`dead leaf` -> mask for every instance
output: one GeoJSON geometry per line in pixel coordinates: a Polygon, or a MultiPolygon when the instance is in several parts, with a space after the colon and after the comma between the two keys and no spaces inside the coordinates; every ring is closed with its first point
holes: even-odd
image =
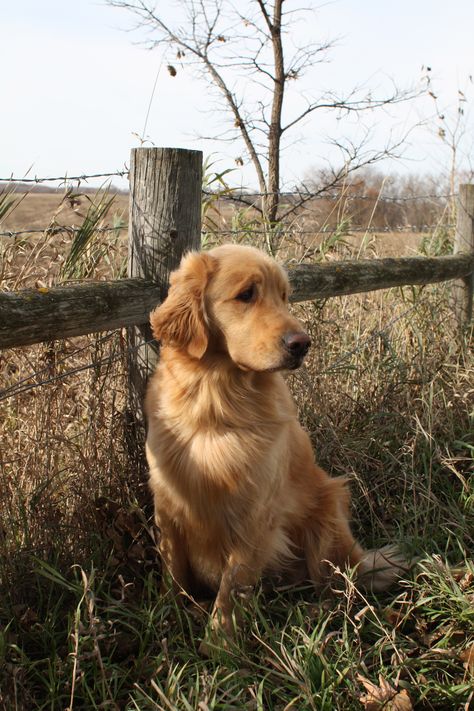
{"type": "Polygon", "coordinates": [[[474,582],[474,573],[470,571],[467,571],[464,576],[463,576],[459,582],[459,586],[461,590],[465,591],[472,586],[473,586],[474,582]]]}
{"type": "Polygon", "coordinates": [[[388,607],[384,611],[384,615],[385,619],[389,622],[389,624],[395,627],[399,626],[404,620],[405,612],[400,609],[396,609],[388,607]]]}
{"type": "Polygon", "coordinates": [[[460,586],[463,590],[469,587],[473,584],[474,580],[474,573],[471,569],[464,566],[459,566],[451,568],[451,572],[454,579],[460,586]]]}
{"type": "Polygon", "coordinates": [[[404,689],[398,691],[392,687],[380,674],[379,677],[379,686],[378,686],[358,673],[357,677],[368,693],[360,695],[359,700],[367,711],[413,711],[413,707],[408,692],[404,689]]]}
{"type": "Polygon", "coordinates": [[[464,662],[464,667],[469,671],[470,675],[474,677],[474,644],[472,644],[464,650],[459,654],[459,658],[464,662]]]}

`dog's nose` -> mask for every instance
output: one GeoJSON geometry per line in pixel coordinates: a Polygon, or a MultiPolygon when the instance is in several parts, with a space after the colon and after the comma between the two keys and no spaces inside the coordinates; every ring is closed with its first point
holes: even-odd
{"type": "Polygon", "coordinates": [[[303,332],[291,332],[284,335],[283,339],[286,349],[294,356],[300,358],[305,356],[311,344],[311,340],[307,334],[303,332]]]}

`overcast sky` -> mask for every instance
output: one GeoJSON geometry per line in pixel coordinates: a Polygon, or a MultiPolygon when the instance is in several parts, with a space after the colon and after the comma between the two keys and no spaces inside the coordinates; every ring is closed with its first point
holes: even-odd
{"type": "MultiPolygon", "coordinates": [[[[168,74],[162,50],[150,51],[136,43],[144,34],[126,32],[133,20],[127,13],[95,0],[2,0],[0,22],[1,110],[0,178],[71,174],[115,171],[127,164],[130,148],[139,145],[155,80],[156,90],[144,134],[156,145],[200,149],[218,161],[218,168],[236,167],[232,183],[256,184],[248,165],[237,169],[234,159],[244,154],[239,144],[224,145],[199,139],[198,134],[216,135],[224,124],[221,115],[207,112],[213,101],[206,87],[181,70],[174,79],[168,74]]],[[[379,0],[337,0],[325,4],[304,0],[307,5],[320,6],[314,28],[308,28],[315,39],[339,38],[331,54],[332,63],[320,67],[306,80],[340,90],[362,84],[375,91],[386,86],[390,76],[402,87],[419,83],[423,65],[431,67],[432,85],[445,116],[456,110],[459,87],[467,94],[464,138],[461,152],[470,153],[472,148],[474,87],[467,77],[474,74],[474,53],[472,35],[474,24],[474,0],[399,0],[390,3],[379,0]]],[[[438,136],[433,102],[430,97],[377,118],[376,140],[381,144],[391,132],[403,132],[422,120],[426,123],[411,134],[403,161],[395,167],[396,171],[439,171],[449,163],[449,152],[438,136]]],[[[341,131],[349,137],[354,127],[328,116],[306,123],[283,158],[284,182],[290,186],[308,174],[312,167],[323,167],[327,158],[333,159],[327,140],[341,131]]],[[[159,7],[174,8],[173,0],[160,0],[159,7]]],[[[300,0],[287,0],[286,7],[301,5],[300,0]]]]}

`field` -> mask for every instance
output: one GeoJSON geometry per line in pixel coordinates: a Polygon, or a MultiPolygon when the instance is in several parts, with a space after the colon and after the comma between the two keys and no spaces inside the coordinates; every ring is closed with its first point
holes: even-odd
{"type": "MultiPolygon", "coordinates": [[[[286,589],[263,582],[244,606],[245,628],[233,647],[208,661],[196,652],[205,631],[209,601],[184,601],[183,607],[159,595],[160,562],[155,549],[141,438],[128,408],[126,385],[127,340],[121,331],[3,351],[0,355],[0,707],[3,711],[39,709],[239,710],[276,711],[425,710],[467,711],[474,697],[474,496],[472,463],[474,448],[474,364],[471,333],[459,334],[450,308],[450,284],[395,289],[301,304],[294,309],[308,327],[314,345],[304,367],[288,377],[303,422],[312,438],[319,462],[333,475],[346,474],[352,481],[354,531],[367,547],[395,541],[417,562],[397,589],[378,597],[362,593],[353,586],[350,572],[339,572],[328,595],[318,596],[309,588],[286,589]]],[[[84,278],[116,278],[124,272],[127,197],[120,194],[94,224],[94,234],[73,261],[67,259],[77,232],[45,232],[0,237],[2,289],[16,289],[84,278]]],[[[315,235],[301,219],[283,234],[278,253],[281,259],[331,259],[446,252],[452,235],[447,226],[430,233],[351,231],[349,223],[315,235]]],[[[55,193],[27,195],[0,225],[0,232],[82,224],[95,196],[80,196],[80,204],[55,193]]],[[[230,206],[212,205],[215,227],[206,234],[206,245],[224,239],[223,230],[232,227],[234,239],[263,244],[263,238],[241,224],[230,206]]]]}

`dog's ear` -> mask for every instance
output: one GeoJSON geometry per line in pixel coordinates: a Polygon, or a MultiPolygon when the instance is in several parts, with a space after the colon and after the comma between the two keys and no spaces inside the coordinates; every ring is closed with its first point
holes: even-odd
{"type": "Polygon", "coordinates": [[[199,359],[204,355],[208,344],[208,327],[204,299],[205,289],[210,276],[214,270],[216,259],[207,254],[190,252],[183,258],[178,269],[171,274],[169,294],[163,303],[151,313],[150,319],[153,335],[163,343],[185,348],[192,357],[199,359]]]}

